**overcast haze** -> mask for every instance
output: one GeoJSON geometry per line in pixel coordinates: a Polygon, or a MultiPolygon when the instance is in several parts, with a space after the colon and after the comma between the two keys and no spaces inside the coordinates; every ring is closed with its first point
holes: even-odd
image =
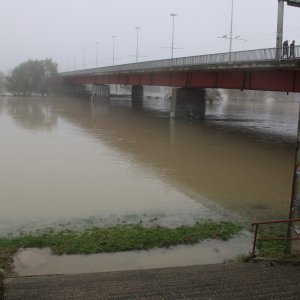
{"type": "MultiPolygon", "coordinates": [[[[229,33],[230,26],[231,0],[150,0],[113,0],[107,1],[93,0],[0,0],[1,8],[0,28],[1,38],[0,71],[8,72],[20,63],[29,59],[43,59],[49,57],[59,64],[60,71],[73,69],[75,64],[77,69],[83,68],[84,46],[86,50],[86,68],[96,67],[96,42],[99,42],[98,51],[98,66],[112,65],[112,35],[116,35],[115,44],[115,64],[121,64],[135,62],[136,44],[136,26],[140,26],[139,35],[139,53],[142,57],[138,60],[156,60],[170,57],[170,49],[159,47],[171,47],[172,18],[169,13],[179,14],[175,18],[175,47],[182,48],[174,51],[174,57],[223,52],[228,52],[230,41],[219,37],[229,33]]],[[[248,41],[233,41],[233,51],[249,49],[275,47],[277,15],[277,0],[234,0],[234,11],[233,34],[240,36],[248,41]]],[[[295,40],[297,45],[300,41],[300,8],[285,6],[284,33],[284,39],[295,40]]]]}

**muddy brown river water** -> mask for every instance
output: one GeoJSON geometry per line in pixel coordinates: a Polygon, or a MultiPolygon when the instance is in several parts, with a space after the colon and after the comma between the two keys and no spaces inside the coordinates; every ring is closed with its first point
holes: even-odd
{"type": "Polygon", "coordinates": [[[145,97],[143,102],[133,102],[127,97],[114,97],[109,102],[93,101],[69,97],[20,98],[0,97],[0,144],[1,148],[0,167],[0,233],[5,234],[51,227],[80,229],[88,226],[138,222],[171,226],[193,223],[198,220],[210,218],[215,220],[228,219],[240,221],[248,224],[255,220],[287,218],[290,201],[299,102],[297,97],[278,94],[275,99],[271,97],[251,101],[241,100],[225,100],[207,105],[206,121],[170,120],[168,116],[169,99],[145,97]]]}

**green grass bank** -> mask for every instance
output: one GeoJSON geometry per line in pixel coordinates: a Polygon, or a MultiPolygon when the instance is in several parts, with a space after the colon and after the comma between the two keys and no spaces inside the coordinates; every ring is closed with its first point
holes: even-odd
{"type": "Polygon", "coordinates": [[[87,254],[136,250],[143,250],[157,247],[164,248],[176,245],[189,244],[195,244],[206,239],[215,239],[227,241],[243,229],[240,225],[230,222],[223,222],[217,223],[210,221],[203,221],[191,226],[182,226],[175,228],[171,228],[158,226],[152,227],[144,227],[140,225],[118,225],[111,227],[96,227],[79,232],[70,230],[55,231],[50,229],[32,233],[25,233],[10,236],[0,237],[0,268],[9,272],[11,265],[11,256],[20,248],[27,248],[35,247],[39,248],[50,247],[55,254],[87,254]]]}

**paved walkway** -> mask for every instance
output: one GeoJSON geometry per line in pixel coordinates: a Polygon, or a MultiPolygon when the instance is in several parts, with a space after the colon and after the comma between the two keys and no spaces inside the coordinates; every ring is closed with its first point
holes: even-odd
{"type": "Polygon", "coordinates": [[[267,266],[262,263],[231,263],[226,264],[184,267],[144,270],[66,275],[56,275],[8,278],[4,281],[4,300],[11,300],[20,299],[24,300],[47,299],[153,299],[260,299],[300,299],[300,267],[289,265],[283,265],[267,266]]]}

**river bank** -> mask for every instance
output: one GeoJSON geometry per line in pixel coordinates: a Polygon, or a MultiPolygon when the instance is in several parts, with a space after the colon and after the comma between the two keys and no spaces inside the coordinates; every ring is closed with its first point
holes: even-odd
{"type": "Polygon", "coordinates": [[[58,232],[51,229],[40,231],[33,233],[23,233],[16,235],[0,237],[0,266],[4,273],[8,273],[12,271],[12,256],[21,248],[44,248],[48,247],[56,254],[82,254],[105,253],[156,248],[166,248],[176,245],[190,245],[198,243],[206,239],[213,239],[226,241],[241,232],[242,228],[240,225],[229,222],[222,222],[218,223],[210,221],[198,222],[192,226],[182,226],[174,228],[169,228],[160,226],[150,227],[144,227],[141,225],[119,225],[111,227],[95,227],[81,231],[62,230],[58,232]]]}

